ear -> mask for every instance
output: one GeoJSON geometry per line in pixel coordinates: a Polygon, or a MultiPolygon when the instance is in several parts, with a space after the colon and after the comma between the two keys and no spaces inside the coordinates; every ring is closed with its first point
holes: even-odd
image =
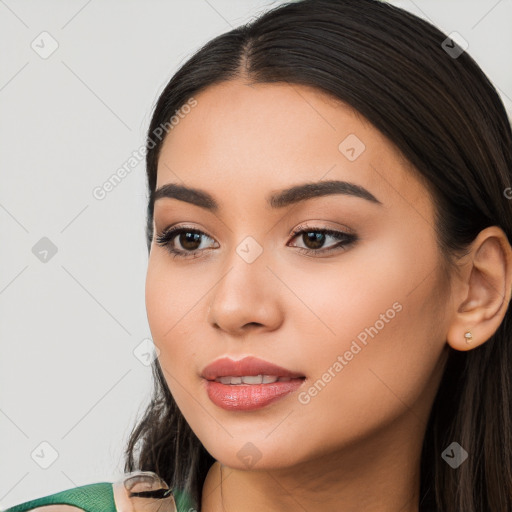
{"type": "Polygon", "coordinates": [[[491,226],[481,231],[472,243],[467,254],[463,257],[464,261],[459,268],[460,272],[455,276],[452,284],[453,312],[453,318],[447,333],[447,342],[454,350],[465,351],[470,350],[486,342],[496,331],[502,322],[510,303],[512,292],[512,249],[506,235],[502,229],[497,226],[491,226]],[[469,331],[473,337],[468,340],[464,335],[469,331]]]}

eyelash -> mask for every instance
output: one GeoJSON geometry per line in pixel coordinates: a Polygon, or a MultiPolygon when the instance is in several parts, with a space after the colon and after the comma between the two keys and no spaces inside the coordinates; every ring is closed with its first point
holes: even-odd
{"type": "MultiPolygon", "coordinates": [[[[297,249],[302,253],[308,255],[321,253],[323,254],[342,249],[354,243],[358,238],[355,234],[327,229],[305,226],[300,226],[290,233],[293,239],[299,235],[305,233],[320,233],[331,236],[341,241],[328,249],[310,249],[298,247],[297,249]]],[[[182,227],[172,227],[165,230],[160,234],[157,234],[155,238],[158,245],[166,248],[173,258],[194,259],[200,256],[198,254],[206,249],[197,249],[193,251],[179,251],[173,248],[170,242],[178,235],[184,233],[190,233],[204,235],[208,238],[211,238],[203,232],[194,228],[182,227]]]]}

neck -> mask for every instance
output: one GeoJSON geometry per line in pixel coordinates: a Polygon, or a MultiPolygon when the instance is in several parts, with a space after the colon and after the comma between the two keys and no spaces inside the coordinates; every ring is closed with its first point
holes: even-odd
{"type": "Polygon", "coordinates": [[[418,512],[420,488],[420,459],[425,424],[409,411],[403,417],[368,437],[334,452],[330,450],[312,460],[290,467],[253,470],[228,468],[217,461],[211,467],[204,484],[201,512],[254,512],[264,510],[271,512],[282,512],[302,510],[321,510],[325,512],[418,512]]]}

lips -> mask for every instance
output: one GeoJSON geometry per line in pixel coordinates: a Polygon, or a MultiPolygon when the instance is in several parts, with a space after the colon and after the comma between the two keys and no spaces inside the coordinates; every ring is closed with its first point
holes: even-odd
{"type": "Polygon", "coordinates": [[[226,357],[218,359],[205,367],[202,371],[201,376],[210,381],[220,377],[226,377],[230,376],[235,377],[266,375],[279,377],[298,378],[304,378],[305,376],[301,374],[284,368],[264,360],[252,356],[248,356],[240,360],[234,360],[226,357]]]}
{"type": "Polygon", "coordinates": [[[226,357],[218,359],[204,368],[201,375],[206,380],[205,385],[206,392],[211,401],[219,407],[229,411],[251,411],[265,407],[286,397],[298,391],[304,384],[306,377],[301,374],[252,356],[249,356],[237,361],[226,357]],[[260,375],[260,379],[255,378],[260,375]]]}

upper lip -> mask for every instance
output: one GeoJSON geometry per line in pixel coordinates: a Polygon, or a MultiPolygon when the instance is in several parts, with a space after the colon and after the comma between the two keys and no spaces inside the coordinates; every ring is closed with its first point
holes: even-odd
{"type": "Polygon", "coordinates": [[[234,360],[226,357],[220,358],[207,365],[202,371],[201,376],[208,380],[214,380],[219,377],[232,376],[247,376],[268,375],[280,377],[300,378],[305,376],[304,375],[294,372],[264,360],[251,356],[238,360],[234,360]]]}

